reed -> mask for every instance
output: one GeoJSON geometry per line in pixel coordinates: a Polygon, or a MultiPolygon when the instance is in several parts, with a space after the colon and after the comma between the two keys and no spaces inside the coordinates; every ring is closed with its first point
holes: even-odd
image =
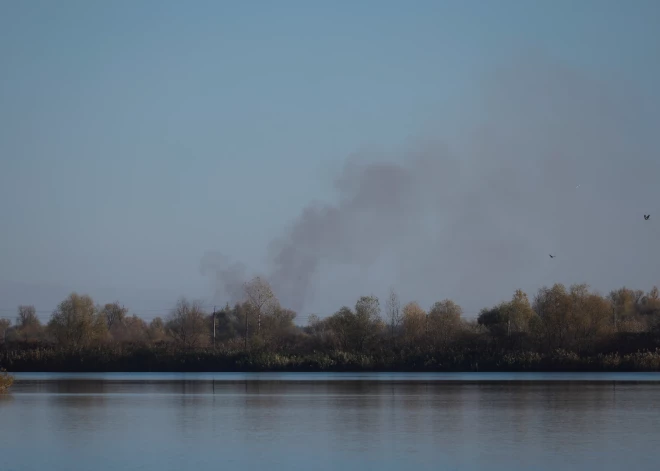
{"type": "MultiPolygon", "coordinates": [[[[409,371],[464,372],[477,371],[504,372],[525,371],[529,372],[592,371],[660,371],[660,349],[642,349],[628,353],[610,352],[587,355],[561,349],[544,352],[526,350],[512,351],[472,347],[443,350],[400,349],[395,351],[383,349],[366,352],[355,352],[333,349],[322,351],[269,351],[265,349],[247,352],[232,348],[204,348],[186,351],[162,347],[117,347],[107,346],[83,349],[41,348],[0,352],[0,361],[12,371],[73,372],[242,372],[250,371],[347,372],[380,371],[384,372],[409,371]]],[[[6,390],[13,379],[4,372],[0,381],[6,390]]]]}
{"type": "Polygon", "coordinates": [[[14,378],[10,375],[4,369],[0,369],[0,393],[4,393],[7,392],[12,385],[14,381],[14,378]]]}

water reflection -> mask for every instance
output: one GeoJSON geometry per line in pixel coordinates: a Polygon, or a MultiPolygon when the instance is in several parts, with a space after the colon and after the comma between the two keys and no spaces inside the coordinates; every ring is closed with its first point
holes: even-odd
{"type": "Polygon", "coordinates": [[[491,470],[620,469],[634,464],[635,469],[656,469],[652,460],[658,460],[660,383],[624,383],[423,381],[413,382],[316,379],[312,381],[272,379],[259,380],[236,377],[228,380],[163,378],[138,381],[116,377],[94,380],[72,379],[53,380],[25,379],[18,381],[11,395],[0,399],[0,469],[98,470],[133,469],[153,470],[272,469],[300,470],[486,469],[491,470]]]}

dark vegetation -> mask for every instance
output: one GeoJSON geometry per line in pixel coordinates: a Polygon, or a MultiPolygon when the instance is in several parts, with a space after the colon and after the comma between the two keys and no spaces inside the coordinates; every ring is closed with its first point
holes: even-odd
{"type": "Polygon", "coordinates": [[[648,292],[623,288],[602,296],[583,285],[542,287],[530,301],[525,293],[516,290],[510,300],[482,310],[477,319],[465,320],[460,306],[450,300],[438,301],[427,311],[414,302],[401,306],[393,290],[382,307],[377,297],[366,296],[359,299],[353,308],[343,307],[326,319],[310,316],[306,326],[296,326],[296,313],[281,307],[267,283],[257,278],[245,285],[245,301],[214,312],[206,312],[201,304],[181,299],[165,319],[156,316],[148,323],[116,303],[97,306],[89,296],[72,294],[59,305],[46,325],[42,325],[33,307],[20,305],[15,323],[0,318],[0,366],[14,372],[23,371],[660,371],[660,297],[657,287],[648,292]]]}

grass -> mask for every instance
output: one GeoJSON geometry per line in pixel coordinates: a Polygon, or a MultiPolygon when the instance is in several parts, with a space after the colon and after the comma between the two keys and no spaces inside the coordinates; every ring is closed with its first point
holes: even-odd
{"type": "Polygon", "coordinates": [[[10,375],[3,369],[0,369],[0,393],[2,393],[7,392],[13,383],[14,382],[14,378],[10,375]]]}

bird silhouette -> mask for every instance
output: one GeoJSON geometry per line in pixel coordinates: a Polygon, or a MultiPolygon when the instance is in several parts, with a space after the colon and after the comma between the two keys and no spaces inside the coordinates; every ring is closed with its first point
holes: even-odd
{"type": "Polygon", "coordinates": [[[551,254],[549,254],[550,258],[554,258],[555,256],[551,254]]]}
{"type": "Polygon", "coordinates": [[[650,216],[651,215],[644,215],[644,220],[649,220],[650,216]]]}

